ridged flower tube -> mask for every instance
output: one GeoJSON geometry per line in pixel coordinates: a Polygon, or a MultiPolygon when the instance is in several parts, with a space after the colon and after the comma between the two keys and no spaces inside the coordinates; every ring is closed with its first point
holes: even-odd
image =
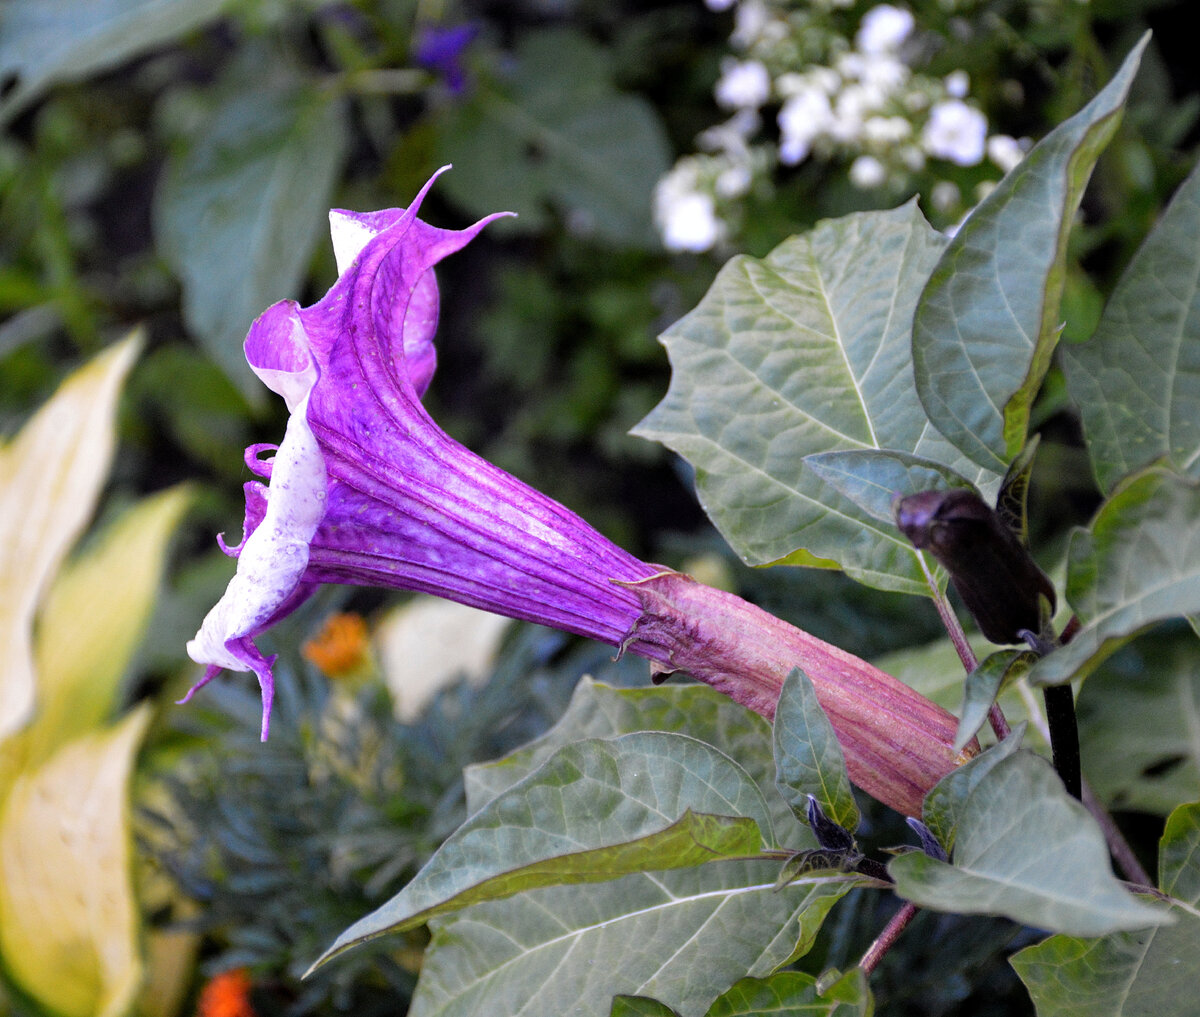
{"type": "Polygon", "coordinates": [[[955,719],[895,679],[728,594],[637,559],[606,539],[574,513],[480,458],[440,430],[420,402],[434,372],[439,300],[433,265],[470,242],[495,215],[461,231],[438,229],[416,217],[432,178],[408,208],[366,213],[334,211],[330,216],[340,277],[322,300],[307,308],[282,300],[256,319],[244,343],[247,360],[258,377],[285,400],[291,415],[281,444],[250,446],[245,457],[250,470],[269,483],[248,482],[243,541],[225,551],[238,559],[236,575],[188,645],[188,654],[207,669],[185,699],[225,669],[255,673],[263,693],[262,737],[267,737],[273,692],[272,657],[263,657],[253,638],[296,608],[322,583],[380,586],[429,593],[505,615],[583,635],[649,658],[657,670],[686,670],[769,718],[790,668],[804,666],[842,741],[852,779],[883,802],[915,816],[925,791],[954,766],[955,719]]]}

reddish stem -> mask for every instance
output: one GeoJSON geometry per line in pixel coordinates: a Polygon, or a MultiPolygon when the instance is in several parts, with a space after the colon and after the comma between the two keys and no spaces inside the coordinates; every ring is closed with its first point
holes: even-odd
{"type": "Polygon", "coordinates": [[[863,973],[869,976],[919,911],[915,904],[906,901],[892,917],[880,934],[865,952],[859,964],[863,973]]]}

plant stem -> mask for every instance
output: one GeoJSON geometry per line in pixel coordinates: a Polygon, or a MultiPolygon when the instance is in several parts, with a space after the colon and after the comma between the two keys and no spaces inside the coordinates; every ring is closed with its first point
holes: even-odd
{"type": "Polygon", "coordinates": [[[855,871],[874,879],[894,885],[894,881],[883,864],[876,860],[863,857],[855,867],[855,871]]]}
{"type": "Polygon", "coordinates": [[[1127,879],[1140,887],[1153,890],[1154,886],[1149,875],[1140,863],[1128,842],[1120,831],[1112,817],[1097,798],[1089,785],[1083,781],[1082,788],[1082,802],[1101,828],[1111,855],[1127,879]]]}
{"type": "Polygon", "coordinates": [[[858,965],[866,975],[870,975],[918,912],[918,907],[907,900],[889,921],[883,930],[867,950],[858,965]]]}
{"type": "Polygon", "coordinates": [[[1046,686],[1043,690],[1054,767],[1063,781],[1069,794],[1078,800],[1082,800],[1082,783],[1080,749],[1074,702],[1074,690],[1069,685],[1046,686]]]}
{"type": "MultiPolygon", "coordinates": [[[[937,586],[925,562],[923,554],[918,556],[933,598],[934,604],[963,665],[969,675],[978,665],[978,660],[966,637],[965,633],[946,596],[937,586]]],[[[1010,735],[1011,729],[998,703],[993,702],[988,712],[988,721],[998,741],[1002,741],[1010,735]]]]}
{"type": "Polygon", "coordinates": [[[978,665],[978,661],[952,608],[944,593],[938,587],[925,561],[924,555],[919,552],[918,557],[933,599],[936,609],[965,669],[969,673],[975,670],[978,665]]]}

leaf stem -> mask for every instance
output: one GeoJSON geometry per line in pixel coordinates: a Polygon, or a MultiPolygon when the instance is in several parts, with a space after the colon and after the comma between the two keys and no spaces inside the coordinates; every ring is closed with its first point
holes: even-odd
{"type": "MultiPolygon", "coordinates": [[[[919,552],[918,557],[929,587],[935,607],[968,675],[978,667],[978,660],[966,637],[965,633],[946,596],[939,588],[928,567],[923,554],[919,552]]],[[[1011,729],[998,703],[993,702],[988,711],[988,721],[998,741],[1002,741],[1010,735],[1011,729]]]]}
{"type": "Polygon", "coordinates": [[[865,952],[859,963],[860,969],[867,975],[871,974],[918,912],[918,907],[911,902],[905,901],[899,910],[894,914],[880,934],[865,952]]]}
{"type": "Polygon", "coordinates": [[[978,667],[978,661],[967,639],[960,623],[943,591],[939,588],[928,567],[923,553],[919,552],[917,556],[922,568],[936,608],[944,626],[966,671],[970,673],[978,667]]]}
{"type": "Polygon", "coordinates": [[[1154,885],[1149,875],[1140,863],[1130,845],[1121,832],[1113,819],[1087,783],[1082,782],[1082,802],[1100,826],[1111,855],[1128,880],[1142,888],[1154,889],[1154,885]]]}
{"type": "Polygon", "coordinates": [[[854,870],[875,880],[894,885],[894,880],[889,874],[885,865],[877,860],[864,857],[854,866],[854,870]]]}

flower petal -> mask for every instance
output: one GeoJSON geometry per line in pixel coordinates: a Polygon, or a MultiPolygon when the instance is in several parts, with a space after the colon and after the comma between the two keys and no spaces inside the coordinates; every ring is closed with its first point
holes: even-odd
{"type": "Polygon", "coordinates": [[[264,700],[263,739],[267,736],[273,683],[270,660],[263,658],[250,639],[281,615],[283,607],[293,608],[309,559],[309,544],[325,511],[327,484],[324,459],[307,419],[308,401],[307,395],[294,408],[284,438],[274,459],[265,514],[260,524],[246,536],[238,553],[238,570],[223,596],[207,615],[196,637],[187,644],[188,655],[197,662],[209,665],[206,675],[189,693],[187,698],[222,669],[255,672],[262,687],[264,700]]]}

